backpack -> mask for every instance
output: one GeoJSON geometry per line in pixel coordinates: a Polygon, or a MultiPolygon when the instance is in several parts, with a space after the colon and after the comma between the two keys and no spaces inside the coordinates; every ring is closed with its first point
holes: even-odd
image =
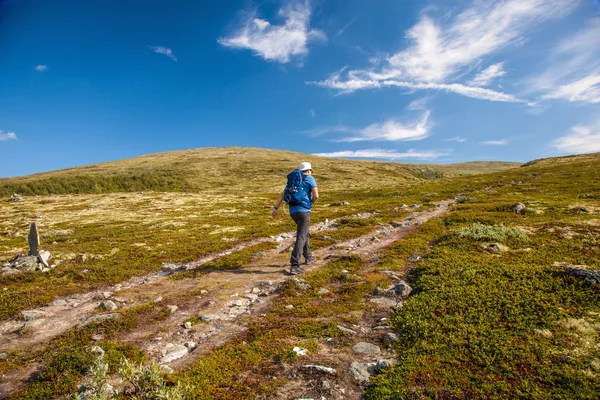
{"type": "Polygon", "coordinates": [[[295,170],[287,175],[287,184],[284,191],[284,199],[285,203],[291,206],[301,206],[310,210],[311,204],[308,191],[304,183],[304,176],[300,170],[295,170]]]}

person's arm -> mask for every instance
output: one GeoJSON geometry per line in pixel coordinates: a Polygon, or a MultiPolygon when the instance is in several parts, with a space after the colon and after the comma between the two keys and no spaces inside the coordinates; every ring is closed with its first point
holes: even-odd
{"type": "Polygon", "coordinates": [[[278,215],[278,210],[281,205],[282,201],[283,202],[285,190],[283,190],[276,202],[275,206],[273,208],[272,214],[272,218],[276,218],[278,215]]]}
{"type": "Polygon", "coordinates": [[[319,197],[318,189],[316,186],[312,188],[312,204],[313,204],[317,201],[319,197]]]}

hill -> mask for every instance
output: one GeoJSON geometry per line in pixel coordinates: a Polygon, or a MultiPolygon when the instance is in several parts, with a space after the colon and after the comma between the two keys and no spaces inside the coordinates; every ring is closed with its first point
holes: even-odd
{"type": "Polygon", "coordinates": [[[456,176],[499,171],[519,166],[519,163],[499,162],[476,162],[444,165],[428,164],[414,164],[325,158],[296,152],[252,148],[230,147],[226,148],[211,148],[176,151],[146,155],[134,158],[30,175],[31,176],[0,179],[0,195],[9,195],[15,193],[26,195],[39,194],[94,193],[130,192],[147,190],[228,193],[252,190],[266,191],[279,190],[283,177],[303,160],[310,160],[322,183],[326,183],[331,190],[345,190],[349,186],[359,189],[389,187],[402,183],[456,176]],[[358,175],[367,179],[355,179],[358,175]]]}

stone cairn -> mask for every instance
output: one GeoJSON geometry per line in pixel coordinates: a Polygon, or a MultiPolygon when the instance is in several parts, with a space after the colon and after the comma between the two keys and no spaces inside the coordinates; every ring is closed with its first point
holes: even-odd
{"type": "Polygon", "coordinates": [[[4,264],[1,270],[1,274],[9,274],[24,271],[38,271],[47,272],[51,270],[48,262],[52,257],[50,251],[40,250],[40,242],[37,224],[35,222],[31,223],[28,237],[29,251],[27,255],[19,255],[12,261],[4,264]]]}

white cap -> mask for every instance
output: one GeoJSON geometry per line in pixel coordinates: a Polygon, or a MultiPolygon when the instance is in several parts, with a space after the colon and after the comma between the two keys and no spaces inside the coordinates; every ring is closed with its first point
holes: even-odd
{"type": "Polygon", "coordinates": [[[302,162],[299,167],[300,172],[301,171],[312,170],[312,167],[310,163],[308,162],[302,162]]]}

